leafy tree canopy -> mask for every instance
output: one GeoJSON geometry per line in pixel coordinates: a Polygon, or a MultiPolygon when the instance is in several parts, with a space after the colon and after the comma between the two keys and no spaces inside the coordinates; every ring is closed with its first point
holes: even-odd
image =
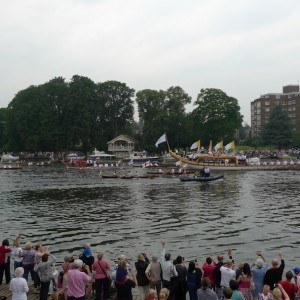
{"type": "Polygon", "coordinates": [[[198,95],[197,99],[195,103],[196,107],[193,111],[194,120],[203,131],[203,135],[207,138],[212,139],[216,141],[220,139],[227,139],[229,140],[234,138],[234,134],[236,129],[240,128],[244,117],[240,113],[240,107],[236,98],[231,97],[221,90],[212,88],[208,88],[206,89],[202,89],[198,95]]]}
{"type": "Polygon", "coordinates": [[[290,119],[285,111],[284,112],[280,105],[273,108],[270,115],[268,122],[263,129],[262,134],[262,140],[265,145],[271,145],[279,147],[287,147],[292,144],[293,136],[293,127],[290,119]]]}

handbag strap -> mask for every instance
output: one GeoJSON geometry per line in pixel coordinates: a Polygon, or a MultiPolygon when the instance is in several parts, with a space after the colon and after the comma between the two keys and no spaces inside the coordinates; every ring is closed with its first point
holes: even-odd
{"type": "Polygon", "coordinates": [[[98,259],[98,263],[105,276],[108,277],[108,275],[106,271],[106,270],[103,269],[98,259]]]}

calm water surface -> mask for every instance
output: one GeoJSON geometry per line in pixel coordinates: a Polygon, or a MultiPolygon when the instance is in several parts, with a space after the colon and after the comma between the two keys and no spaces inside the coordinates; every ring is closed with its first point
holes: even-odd
{"type": "Polygon", "coordinates": [[[178,177],[157,177],[152,180],[146,179],[132,180],[100,179],[98,171],[65,170],[61,165],[56,167],[25,168],[15,171],[0,171],[0,201],[1,209],[0,236],[1,240],[7,237],[11,240],[20,232],[25,235],[22,239],[22,243],[28,241],[49,246],[60,262],[65,255],[79,252],[85,242],[91,242],[93,253],[102,248],[112,263],[122,252],[135,259],[138,252],[144,251],[151,255],[160,253],[160,240],[166,241],[166,245],[174,257],[180,254],[188,260],[197,258],[200,262],[205,256],[219,254],[229,247],[233,249],[236,261],[254,262],[256,250],[262,250],[267,258],[272,258],[281,250],[286,259],[288,267],[300,266],[299,238],[300,222],[300,171],[252,171],[244,172],[232,171],[225,172],[224,180],[208,183],[180,182],[178,177]]]}

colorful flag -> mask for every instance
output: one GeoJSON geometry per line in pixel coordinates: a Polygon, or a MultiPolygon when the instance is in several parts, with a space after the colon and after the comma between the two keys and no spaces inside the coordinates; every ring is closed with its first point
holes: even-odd
{"type": "Polygon", "coordinates": [[[222,141],[215,145],[214,150],[217,151],[218,149],[222,149],[223,147],[223,139],[222,141]]]}
{"type": "Polygon", "coordinates": [[[200,140],[198,140],[198,141],[192,144],[190,148],[191,150],[194,149],[200,149],[200,140]]]}
{"type": "Polygon", "coordinates": [[[225,146],[225,150],[227,150],[227,151],[231,149],[234,149],[235,147],[235,142],[233,141],[229,143],[225,146]]]}
{"type": "Polygon", "coordinates": [[[159,144],[165,142],[166,142],[166,134],[163,134],[157,141],[155,144],[155,145],[157,148],[159,144]]]}

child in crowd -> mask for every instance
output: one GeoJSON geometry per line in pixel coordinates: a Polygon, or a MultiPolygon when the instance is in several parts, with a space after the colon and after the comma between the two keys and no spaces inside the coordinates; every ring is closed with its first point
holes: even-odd
{"type": "Polygon", "coordinates": [[[157,300],[157,296],[156,291],[155,289],[150,289],[149,292],[148,296],[144,299],[146,300],[157,300]]]}
{"type": "Polygon", "coordinates": [[[272,300],[273,298],[273,296],[271,292],[270,287],[269,285],[264,285],[263,288],[263,292],[261,293],[259,293],[258,298],[260,300],[272,300]]]}

